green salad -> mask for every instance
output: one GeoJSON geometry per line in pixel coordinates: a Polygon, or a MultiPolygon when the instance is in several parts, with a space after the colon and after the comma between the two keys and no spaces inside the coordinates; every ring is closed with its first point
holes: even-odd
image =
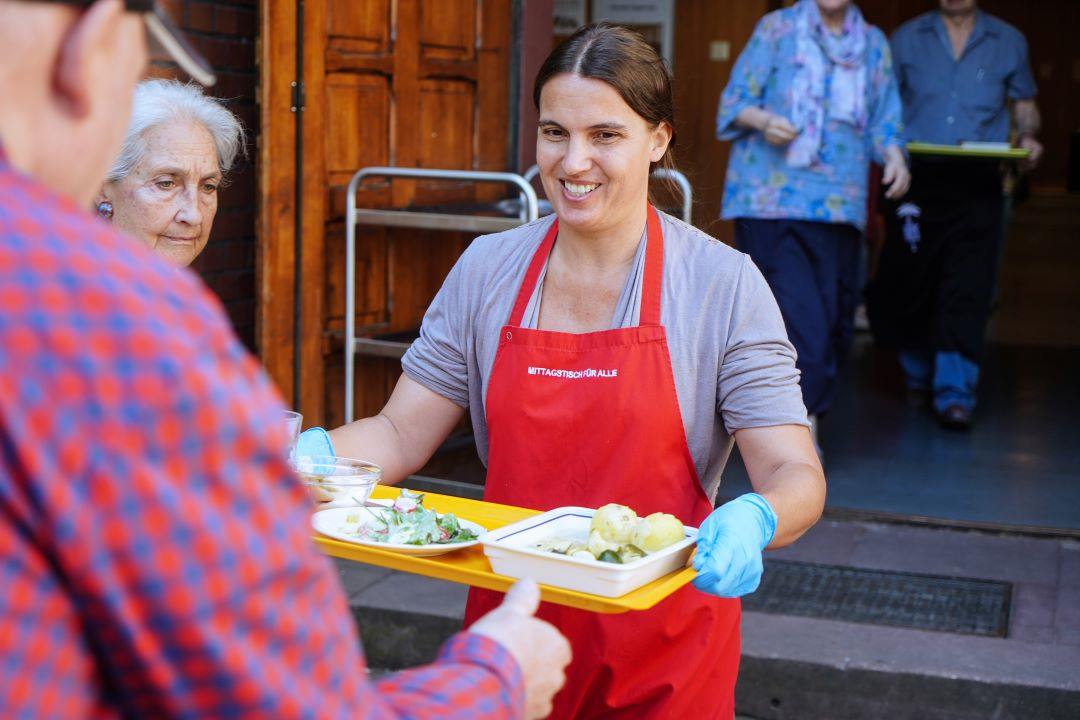
{"type": "Polygon", "coordinates": [[[403,489],[390,508],[376,508],[364,507],[346,516],[343,531],[368,541],[396,544],[418,545],[459,543],[475,540],[478,534],[462,526],[453,513],[440,514],[423,506],[423,494],[403,489]]]}

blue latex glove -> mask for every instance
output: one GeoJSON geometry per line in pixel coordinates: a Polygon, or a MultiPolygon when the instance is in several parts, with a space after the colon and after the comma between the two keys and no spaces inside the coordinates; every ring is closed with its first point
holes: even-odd
{"type": "Polygon", "coordinates": [[[302,432],[298,438],[295,450],[295,456],[336,456],[331,439],[322,427],[313,427],[302,432]]]}
{"type": "Polygon", "coordinates": [[[697,589],[716,596],[731,598],[749,594],[758,588],[763,569],[762,551],[771,542],[776,530],[777,517],[770,505],[761,495],[750,493],[741,496],[723,505],[710,514],[700,526],[693,566],[698,574],[692,582],[697,589]]]}

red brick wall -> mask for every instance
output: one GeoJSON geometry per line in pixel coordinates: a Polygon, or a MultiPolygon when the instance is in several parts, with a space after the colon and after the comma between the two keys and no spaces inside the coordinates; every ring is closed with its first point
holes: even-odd
{"type": "MultiPolygon", "coordinates": [[[[162,4],[195,45],[213,65],[218,75],[218,84],[208,92],[226,101],[227,105],[241,120],[247,133],[248,159],[240,158],[228,178],[229,185],[221,191],[219,208],[208,245],[192,267],[221,299],[238,335],[249,348],[254,349],[256,304],[255,263],[256,238],[255,233],[257,195],[254,159],[259,127],[255,98],[258,81],[255,52],[255,44],[258,31],[257,5],[255,0],[220,0],[212,2],[193,0],[164,0],[162,4]]],[[[148,76],[188,78],[174,64],[161,58],[154,58],[148,76]]]]}

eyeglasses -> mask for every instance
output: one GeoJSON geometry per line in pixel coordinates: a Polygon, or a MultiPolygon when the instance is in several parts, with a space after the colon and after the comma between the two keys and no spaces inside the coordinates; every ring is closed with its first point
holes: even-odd
{"type": "MultiPolygon", "coordinates": [[[[185,73],[202,85],[208,87],[215,84],[216,79],[212,66],[188,41],[181,30],[177,27],[168,14],[155,0],[124,0],[125,11],[141,14],[146,26],[152,46],[163,51],[173,59],[185,73]]],[[[97,0],[36,0],[38,1],[86,7],[92,4],[97,0]]]]}

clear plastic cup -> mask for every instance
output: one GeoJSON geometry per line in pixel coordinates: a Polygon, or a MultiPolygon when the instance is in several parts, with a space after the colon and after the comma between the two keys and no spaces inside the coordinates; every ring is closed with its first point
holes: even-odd
{"type": "Polygon", "coordinates": [[[291,459],[295,452],[296,445],[301,431],[302,423],[302,414],[292,411],[284,410],[284,419],[288,435],[287,456],[291,459]]]}
{"type": "Polygon", "coordinates": [[[374,463],[355,459],[327,456],[297,456],[292,459],[292,466],[307,488],[312,499],[318,509],[336,507],[363,506],[369,498],[374,488],[381,478],[382,468],[374,463]]]}

